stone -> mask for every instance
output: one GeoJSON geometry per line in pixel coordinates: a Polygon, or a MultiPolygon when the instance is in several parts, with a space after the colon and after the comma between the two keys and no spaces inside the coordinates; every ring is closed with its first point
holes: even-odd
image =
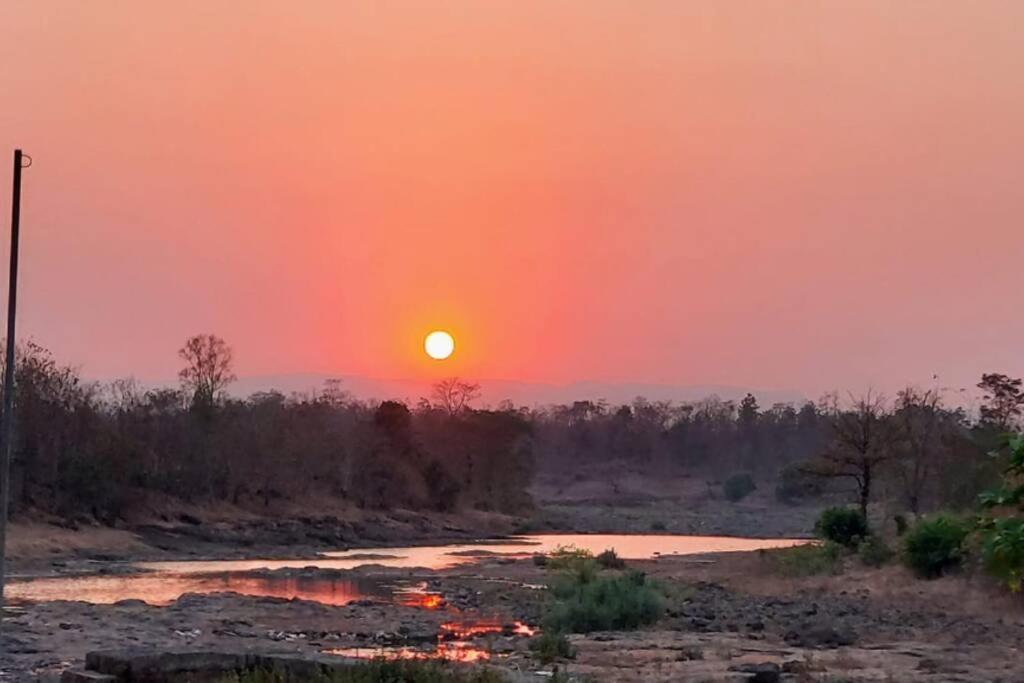
{"type": "Polygon", "coordinates": [[[111,675],[91,671],[77,670],[67,670],[63,672],[60,679],[61,683],[117,683],[117,678],[111,675]]]}

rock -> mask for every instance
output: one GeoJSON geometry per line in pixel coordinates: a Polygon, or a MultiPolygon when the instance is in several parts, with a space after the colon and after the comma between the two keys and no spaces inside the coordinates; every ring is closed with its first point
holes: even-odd
{"type": "Polygon", "coordinates": [[[781,679],[781,671],[779,665],[770,662],[755,664],[746,664],[735,667],[731,669],[748,675],[747,681],[754,683],[778,683],[781,679]]]}
{"type": "Polygon", "coordinates": [[[81,670],[67,670],[62,673],[60,683],[117,683],[117,678],[111,675],[91,671],[81,670]]]}
{"type": "Polygon", "coordinates": [[[852,628],[842,622],[833,624],[823,620],[805,622],[798,627],[787,632],[784,637],[786,643],[792,645],[800,647],[825,648],[833,648],[851,645],[856,641],[856,633],[852,628]]]}

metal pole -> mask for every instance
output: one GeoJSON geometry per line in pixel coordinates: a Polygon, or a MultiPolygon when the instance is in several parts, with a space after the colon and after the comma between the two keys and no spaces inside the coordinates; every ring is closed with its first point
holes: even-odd
{"type": "Polygon", "coordinates": [[[17,288],[21,181],[21,173],[23,165],[23,152],[19,149],[15,149],[14,154],[9,281],[6,346],[6,357],[4,369],[3,403],[2,422],[0,422],[0,472],[0,614],[2,614],[4,602],[6,551],[6,536],[10,491],[10,465],[13,443],[15,344],[15,324],[17,288]]]}

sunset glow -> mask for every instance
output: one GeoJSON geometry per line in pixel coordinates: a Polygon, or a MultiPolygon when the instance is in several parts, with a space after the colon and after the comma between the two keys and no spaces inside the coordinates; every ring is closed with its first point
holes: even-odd
{"type": "MultiPolygon", "coordinates": [[[[432,382],[439,367],[422,354],[423,334],[441,323],[458,334],[459,350],[443,366],[463,377],[556,384],[588,381],[785,388],[814,399],[824,390],[872,386],[888,391],[938,375],[949,386],[972,386],[991,367],[1021,374],[1024,319],[1006,293],[1023,289],[1020,172],[1024,151],[1020,39],[1024,3],[908,2],[615,2],[283,2],[87,3],[1,2],[0,139],[5,150],[21,145],[35,160],[27,186],[20,330],[93,377],[173,379],[177,371],[174,343],[198,329],[216,332],[235,347],[239,377],[309,372],[432,382]]],[[[0,167],[0,187],[11,185],[7,165],[0,167]]]]}

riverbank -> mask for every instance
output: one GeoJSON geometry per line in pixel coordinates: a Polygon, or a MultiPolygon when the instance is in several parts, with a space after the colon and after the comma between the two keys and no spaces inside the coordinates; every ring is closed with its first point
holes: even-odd
{"type": "Polygon", "coordinates": [[[540,479],[531,491],[536,505],[516,516],[476,510],[443,513],[407,510],[366,510],[327,499],[308,500],[302,507],[281,501],[252,509],[224,503],[189,506],[177,500],[150,499],[112,527],[87,519],[67,520],[28,514],[13,521],[7,542],[11,573],[22,576],[128,570],[134,562],[204,559],[315,557],[320,552],[357,547],[365,548],[436,544],[527,533],[595,533],[670,534],[764,538],[808,538],[824,501],[803,505],[785,505],[775,500],[772,487],[768,484],[737,503],[725,500],[712,482],[690,477],[655,478],[626,473],[612,482],[595,479],[540,479]]]}
{"type": "MultiPolygon", "coordinates": [[[[663,618],[642,630],[569,636],[576,658],[557,663],[577,681],[751,681],[750,669],[762,665],[792,681],[1011,681],[1024,679],[1020,650],[1024,645],[1024,614],[1019,600],[1013,601],[981,577],[961,575],[923,583],[898,566],[867,570],[851,559],[840,575],[795,577],[779,573],[772,551],[663,557],[628,563],[665,587],[666,603],[663,618]]],[[[527,633],[541,622],[548,596],[540,587],[552,579],[551,571],[526,559],[484,554],[475,564],[440,570],[367,566],[352,570],[297,569],[247,572],[252,580],[269,577],[295,582],[385,582],[415,587],[409,592],[364,597],[344,605],[233,593],[185,594],[163,607],[132,600],[103,605],[55,600],[23,607],[4,619],[0,680],[49,680],[93,650],[139,647],[204,651],[246,651],[304,655],[395,655],[414,653],[484,661],[502,670],[530,674],[513,680],[544,680],[531,672],[552,671],[530,656],[527,633]]]]}

